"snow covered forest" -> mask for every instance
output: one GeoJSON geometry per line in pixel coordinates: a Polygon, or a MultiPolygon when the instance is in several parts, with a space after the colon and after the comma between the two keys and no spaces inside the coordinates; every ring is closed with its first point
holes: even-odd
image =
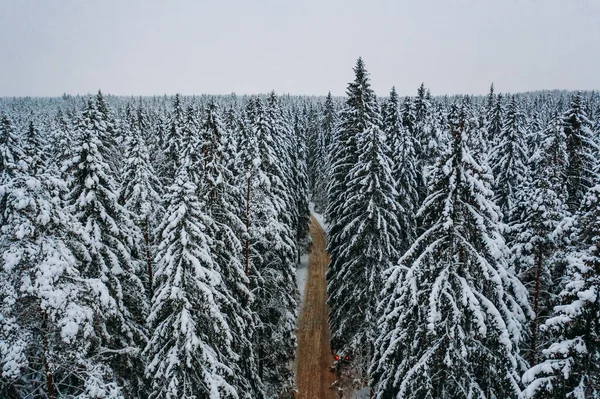
{"type": "Polygon", "coordinates": [[[284,95],[119,97],[106,95],[0,99],[0,398],[294,398],[295,391],[296,325],[300,298],[295,274],[300,257],[309,249],[309,204],[325,216],[331,262],[327,274],[329,318],[333,367],[338,375],[350,374],[355,388],[368,387],[377,399],[458,398],[600,398],[600,230],[600,93],[561,91],[501,94],[492,86],[487,96],[434,96],[422,84],[414,96],[400,97],[392,87],[388,97],[376,98],[364,62],[358,58],[344,98],[284,95]]]}

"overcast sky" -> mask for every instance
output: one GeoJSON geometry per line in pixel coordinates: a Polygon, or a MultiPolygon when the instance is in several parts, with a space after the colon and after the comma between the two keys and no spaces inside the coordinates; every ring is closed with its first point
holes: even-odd
{"type": "Polygon", "coordinates": [[[493,80],[498,91],[511,92],[544,89],[600,89],[600,0],[294,0],[135,1],[123,0],[0,0],[0,96],[26,95],[45,96],[94,92],[99,88],[108,93],[127,95],[225,93],[255,93],[273,90],[279,93],[341,95],[352,78],[352,68],[358,56],[362,56],[377,94],[385,95],[394,84],[400,94],[414,94],[422,81],[434,94],[485,93],[493,80]]]}

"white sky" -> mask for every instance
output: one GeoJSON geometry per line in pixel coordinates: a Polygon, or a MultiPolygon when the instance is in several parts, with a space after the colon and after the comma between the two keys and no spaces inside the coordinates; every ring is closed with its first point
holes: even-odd
{"type": "Polygon", "coordinates": [[[362,56],[371,75],[374,89],[380,95],[386,95],[393,84],[401,95],[414,94],[422,81],[434,94],[485,93],[493,80],[498,91],[511,92],[544,89],[600,89],[600,0],[196,0],[88,0],[0,0],[0,96],[26,95],[43,96],[94,92],[99,88],[109,93],[126,95],[228,93],[248,94],[274,90],[279,93],[342,95],[352,77],[352,68],[358,56],[362,56]]]}

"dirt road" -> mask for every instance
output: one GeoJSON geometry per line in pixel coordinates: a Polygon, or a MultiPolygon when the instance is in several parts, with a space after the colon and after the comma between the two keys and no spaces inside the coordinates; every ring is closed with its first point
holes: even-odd
{"type": "Polygon", "coordinates": [[[298,390],[296,399],[337,399],[336,392],[328,388],[335,380],[335,375],[329,371],[332,360],[329,344],[330,335],[328,325],[328,313],[325,274],[330,260],[329,255],[326,251],[326,240],[324,231],[315,219],[311,217],[311,225],[310,230],[313,244],[309,259],[308,274],[308,280],[306,286],[305,300],[300,320],[298,334],[298,361],[296,379],[298,390]]]}

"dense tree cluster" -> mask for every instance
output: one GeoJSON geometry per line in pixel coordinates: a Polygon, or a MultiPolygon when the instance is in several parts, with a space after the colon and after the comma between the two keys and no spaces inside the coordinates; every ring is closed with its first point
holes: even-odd
{"type": "Polygon", "coordinates": [[[342,358],[335,370],[352,374],[356,389],[368,385],[376,398],[600,398],[600,165],[600,96],[592,92],[540,92],[502,95],[492,86],[487,96],[433,97],[423,83],[414,96],[400,97],[394,87],[387,98],[376,98],[364,62],[358,59],[344,98],[263,95],[250,97],[224,96],[127,98],[108,96],[0,99],[0,397],[149,398],[293,398],[298,298],[295,266],[308,245],[309,210],[325,214],[331,263],[327,274],[331,350],[342,358]]]}
{"type": "Polygon", "coordinates": [[[151,398],[269,398],[292,397],[294,385],[290,362],[295,356],[295,326],[298,293],[295,282],[296,261],[308,243],[308,186],[305,130],[294,131],[289,112],[275,95],[243,101],[187,98],[126,100],[103,96],[100,92],[94,97],[50,99],[44,104],[23,99],[2,103],[0,139],[0,213],[2,221],[0,240],[0,397],[151,398]]]}
{"type": "Polygon", "coordinates": [[[394,88],[380,106],[370,87],[364,64],[360,58],[355,67],[355,80],[348,85],[346,102],[339,112],[329,148],[328,199],[326,216],[329,224],[329,250],[333,259],[327,276],[332,350],[353,361],[340,361],[337,369],[350,369],[359,386],[370,385],[376,398],[581,398],[600,397],[598,363],[600,359],[597,248],[599,221],[597,213],[599,174],[598,165],[600,134],[597,121],[599,98],[595,93],[529,93],[504,96],[495,93],[493,85],[487,97],[433,98],[422,84],[415,96],[400,101],[394,88]]]}

